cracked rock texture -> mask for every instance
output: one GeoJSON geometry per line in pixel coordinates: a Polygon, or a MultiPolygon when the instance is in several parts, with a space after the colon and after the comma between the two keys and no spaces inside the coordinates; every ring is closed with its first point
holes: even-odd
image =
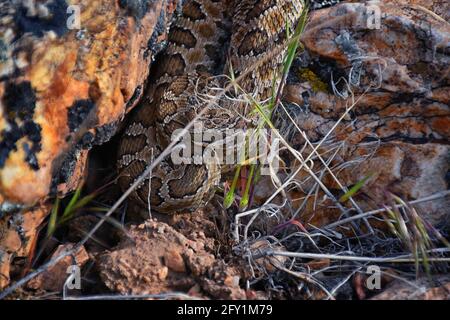
{"type": "MultiPolygon", "coordinates": [[[[447,190],[449,186],[450,96],[450,24],[432,10],[449,14],[449,2],[434,1],[417,4],[421,1],[384,1],[380,4],[381,22],[378,29],[368,28],[367,3],[344,3],[312,13],[309,25],[303,36],[305,50],[296,61],[286,88],[284,98],[287,110],[298,126],[313,144],[322,142],[319,152],[332,168],[340,183],[326,173],[323,178],[324,183],[338,198],[342,195],[339,183],[347,188],[370,176],[359,197],[362,210],[374,209],[385,203],[386,192],[391,192],[408,201],[420,199],[447,190]]],[[[446,223],[450,214],[450,199],[448,195],[436,200],[421,203],[417,206],[424,217],[434,224],[446,223]]],[[[314,213],[309,218],[322,225],[337,217],[327,207],[333,204],[327,199],[320,202],[314,213]]],[[[301,134],[295,133],[289,136],[291,142],[300,149],[306,142],[301,134]]],[[[317,155],[313,158],[316,174],[322,172],[323,168],[317,155]]],[[[305,181],[303,191],[308,192],[312,185],[305,181]]],[[[302,181],[309,175],[303,172],[297,177],[302,181]]]]}

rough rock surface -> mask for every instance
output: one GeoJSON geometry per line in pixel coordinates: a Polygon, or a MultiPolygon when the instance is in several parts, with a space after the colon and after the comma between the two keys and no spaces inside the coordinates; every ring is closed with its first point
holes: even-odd
{"type": "Polygon", "coordinates": [[[10,270],[13,259],[18,258],[26,258],[35,247],[37,239],[39,227],[47,215],[49,210],[49,206],[43,206],[36,209],[28,211],[25,213],[2,217],[0,214],[0,290],[9,284],[10,278],[10,270]]]}
{"type": "MultiPolygon", "coordinates": [[[[408,201],[419,199],[448,189],[448,175],[450,159],[450,78],[449,74],[450,56],[450,25],[441,17],[429,10],[434,9],[449,13],[449,4],[438,1],[433,1],[418,7],[414,1],[383,1],[379,6],[381,14],[380,29],[368,27],[367,5],[360,3],[344,3],[312,13],[309,25],[303,36],[306,51],[297,59],[285,91],[284,99],[288,112],[312,143],[322,142],[319,151],[325,161],[331,161],[330,166],[343,186],[349,188],[366,177],[373,176],[362,189],[361,210],[373,209],[385,203],[385,192],[389,191],[408,201]]],[[[443,223],[449,218],[450,196],[436,200],[422,203],[417,207],[432,223],[443,223]]],[[[322,219],[322,225],[333,216],[328,209],[320,209],[334,204],[327,200],[320,204],[315,213],[316,223],[322,219]]],[[[322,181],[339,199],[341,187],[330,175],[325,174],[322,181]]],[[[290,136],[291,143],[300,150],[305,142],[303,136],[298,133],[290,136]]],[[[313,158],[315,172],[319,175],[323,168],[316,154],[313,158]]],[[[312,184],[303,183],[303,191],[307,192],[312,184]]],[[[303,181],[309,175],[303,172],[297,178],[303,181]]]]}
{"type": "Polygon", "coordinates": [[[140,96],[142,86],[147,76],[151,59],[162,45],[168,24],[177,5],[177,0],[142,1],[76,0],[61,1],[35,0],[1,1],[0,9],[0,203],[7,201],[19,204],[32,204],[57,191],[65,193],[77,186],[84,173],[86,150],[109,139],[115,131],[117,123],[140,96]]]}
{"type": "MultiPolygon", "coordinates": [[[[81,269],[89,259],[89,257],[84,247],[82,247],[72,256],[68,256],[58,262],[43,273],[39,274],[36,278],[32,279],[27,285],[27,287],[36,290],[44,290],[50,292],[62,292],[65,283],[69,276],[68,269],[71,266],[77,266],[81,269]]],[[[73,244],[65,244],[58,247],[53,254],[51,258],[57,257],[63,252],[73,249],[73,244]]]]}
{"type": "Polygon", "coordinates": [[[129,238],[124,238],[117,248],[100,256],[97,262],[101,277],[106,285],[113,291],[122,294],[156,294],[172,292],[184,292],[198,297],[224,299],[244,299],[249,297],[246,291],[239,286],[245,272],[242,268],[217,258],[214,254],[214,248],[211,244],[212,239],[206,237],[204,231],[190,233],[190,239],[177,231],[172,227],[165,223],[150,220],[139,226],[129,229],[129,238]]]}
{"type": "Polygon", "coordinates": [[[415,281],[409,282],[398,280],[394,282],[385,290],[381,293],[370,299],[373,300],[450,300],[450,279],[448,275],[435,277],[431,283],[427,278],[422,278],[415,281]]]}

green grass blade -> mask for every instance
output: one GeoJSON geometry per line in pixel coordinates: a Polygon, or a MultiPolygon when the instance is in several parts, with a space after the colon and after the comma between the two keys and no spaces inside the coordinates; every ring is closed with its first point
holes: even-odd
{"type": "Polygon", "coordinates": [[[63,218],[68,216],[77,202],[81,194],[81,187],[78,187],[71,199],[69,203],[64,210],[63,214],[62,215],[63,218]]]}
{"type": "Polygon", "coordinates": [[[338,200],[342,203],[343,203],[347,201],[358,192],[359,192],[362,187],[366,184],[366,182],[374,176],[374,174],[370,174],[360,181],[358,182],[347,192],[338,200]]]}
{"type": "Polygon", "coordinates": [[[238,165],[236,169],[232,184],[230,189],[227,193],[224,198],[224,207],[225,209],[229,209],[233,203],[235,199],[235,192],[238,180],[240,175],[241,169],[242,168],[241,165],[238,165]]]}
{"type": "Polygon", "coordinates": [[[75,211],[84,207],[88,204],[93,200],[94,200],[97,195],[96,193],[93,193],[86,196],[81,199],[73,206],[72,210],[75,211]]]}
{"type": "Polygon", "coordinates": [[[60,199],[58,198],[56,198],[56,200],[52,208],[48,224],[47,229],[47,236],[48,238],[52,236],[56,229],[57,220],[58,218],[58,214],[60,203],[60,199]]]}
{"type": "MultiPolygon", "coordinates": [[[[297,50],[299,46],[300,41],[293,41],[289,44],[288,49],[288,51],[285,63],[284,64],[283,70],[283,74],[287,74],[289,71],[295,58],[297,50]]],[[[299,22],[292,37],[293,38],[299,38],[300,36],[303,32],[305,28],[308,15],[307,16],[309,9],[307,5],[306,5],[299,20],[299,22]]]]}
{"type": "Polygon", "coordinates": [[[245,210],[247,207],[249,203],[249,196],[251,184],[252,184],[254,180],[253,178],[255,171],[255,169],[256,165],[252,164],[250,168],[250,171],[248,179],[246,185],[245,191],[241,199],[240,204],[240,208],[241,210],[245,210]]]}

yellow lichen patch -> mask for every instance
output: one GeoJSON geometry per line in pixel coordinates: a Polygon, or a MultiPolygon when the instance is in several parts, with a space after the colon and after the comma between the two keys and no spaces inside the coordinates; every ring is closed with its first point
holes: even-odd
{"type": "Polygon", "coordinates": [[[105,123],[107,119],[111,117],[112,114],[118,116],[122,113],[123,109],[124,100],[120,88],[121,73],[117,72],[114,78],[113,77],[109,78],[98,78],[98,82],[99,88],[102,93],[101,97],[97,103],[98,107],[97,119],[101,125],[105,123]],[[107,105],[110,108],[106,108],[107,105]]]}
{"type": "Polygon", "coordinates": [[[320,91],[323,92],[328,92],[329,88],[327,84],[320,79],[313,71],[307,68],[300,68],[298,71],[298,75],[302,81],[307,81],[311,86],[312,90],[316,93],[320,91]]]}

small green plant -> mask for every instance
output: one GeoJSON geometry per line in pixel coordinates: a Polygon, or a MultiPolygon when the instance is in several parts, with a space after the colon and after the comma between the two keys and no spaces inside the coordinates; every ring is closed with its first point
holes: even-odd
{"type": "Polygon", "coordinates": [[[359,192],[362,187],[372,178],[375,174],[372,173],[365,177],[360,181],[358,182],[349,190],[338,200],[342,203],[343,203],[347,201],[352,197],[359,192]]]}
{"type": "Polygon", "coordinates": [[[79,187],[74,193],[71,198],[69,202],[60,215],[61,202],[61,198],[56,198],[55,202],[51,211],[46,235],[48,239],[53,235],[58,228],[74,218],[78,211],[84,208],[95,198],[97,194],[95,192],[86,196],[81,197],[82,187],[79,187]]]}

